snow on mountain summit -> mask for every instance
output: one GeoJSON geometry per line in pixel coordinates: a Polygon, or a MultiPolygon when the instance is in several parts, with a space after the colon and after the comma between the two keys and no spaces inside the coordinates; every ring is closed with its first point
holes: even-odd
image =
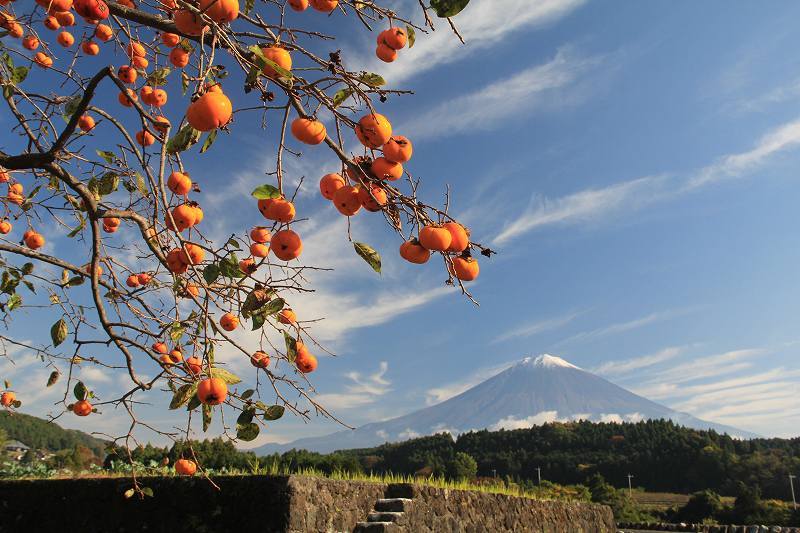
{"type": "Polygon", "coordinates": [[[577,369],[581,369],[560,357],[548,354],[543,354],[536,357],[525,357],[519,364],[523,366],[529,366],[547,368],[555,368],[560,367],[577,369]]]}

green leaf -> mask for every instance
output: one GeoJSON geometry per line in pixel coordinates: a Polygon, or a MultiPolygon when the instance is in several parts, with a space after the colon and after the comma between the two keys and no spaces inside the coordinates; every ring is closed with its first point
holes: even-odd
{"type": "Polygon", "coordinates": [[[201,148],[200,153],[202,154],[206,152],[211,146],[214,142],[217,136],[219,129],[213,129],[207,136],[201,148]]]}
{"type": "Polygon", "coordinates": [[[354,246],[356,253],[370,265],[377,273],[381,273],[381,259],[380,254],[367,244],[356,242],[355,241],[354,246]]]}
{"type": "Polygon", "coordinates": [[[143,176],[139,172],[135,172],[136,182],[136,186],[138,190],[142,196],[147,197],[149,193],[149,191],[143,176]]]}
{"type": "Polygon", "coordinates": [[[280,419],[284,415],[285,407],[280,405],[271,405],[265,409],[265,412],[263,418],[268,421],[272,421],[280,419]]]}
{"type": "Polygon", "coordinates": [[[251,195],[257,199],[267,199],[280,198],[281,195],[279,190],[275,187],[271,185],[267,184],[262,184],[252,191],[251,195]]]}
{"type": "Polygon", "coordinates": [[[212,417],[212,413],[211,406],[203,403],[202,408],[203,431],[206,432],[211,423],[212,417]]]}
{"type": "Polygon", "coordinates": [[[237,439],[248,442],[254,440],[258,435],[260,430],[259,426],[255,423],[250,423],[242,425],[237,424],[237,439]]]}
{"type": "Polygon", "coordinates": [[[166,85],[167,81],[167,77],[171,71],[169,67],[163,67],[152,72],[148,75],[147,80],[148,84],[154,86],[161,86],[166,85]]]}
{"type": "Polygon", "coordinates": [[[11,387],[12,386],[10,381],[8,380],[4,380],[4,385],[5,389],[10,389],[11,387]]]}
{"type": "Polygon", "coordinates": [[[81,285],[84,283],[85,279],[83,276],[76,276],[72,278],[71,278],[65,283],[64,284],[65,287],[73,287],[81,285]]]}
{"type": "Polygon", "coordinates": [[[285,331],[283,331],[284,338],[286,346],[287,357],[290,363],[294,363],[297,353],[296,349],[297,341],[292,337],[285,331]]]}
{"type": "Polygon", "coordinates": [[[51,338],[53,343],[53,347],[56,347],[63,343],[66,338],[68,334],[68,327],[66,321],[62,318],[52,325],[50,330],[51,338]]]}
{"type": "Polygon", "coordinates": [[[146,496],[150,497],[154,497],[154,492],[152,488],[148,487],[143,487],[142,489],[142,493],[146,496]]]}
{"type": "Polygon", "coordinates": [[[89,396],[89,392],[85,385],[84,385],[82,381],[78,381],[73,388],[73,392],[75,397],[78,401],[84,400],[89,396]]]}
{"type": "Polygon", "coordinates": [[[430,0],[430,7],[434,9],[438,17],[443,18],[455,16],[463,10],[468,4],[470,0],[430,0]]]}
{"type": "Polygon", "coordinates": [[[21,269],[23,274],[26,275],[31,274],[34,270],[34,264],[29,262],[23,265],[21,269]]]}
{"type": "Polygon", "coordinates": [[[191,411],[195,409],[201,405],[199,398],[195,395],[191,397],[188,403],[187,407],[187,411],[191,411]]]}
{"type": "Polygon", "coordinates": [[[207,284],[211,284],[219,277],[220,273],[220,269],[218,265],[214,264],[208,264],[203,270],[203,277],[207,284]]]}
{"type": "Polygon", "coordinates": [[[10,80],[13,84],[19,84],[25,80],[29,72],[29,68],[24,66],[20,66],[13,69],[11,73],[10,80]]]}
{"type": "Polygon", "coordinates": [[[237,425],[243,425],[248,424],[252,421],[255,414],[255,408],[250,407],[242,410],[240,414],[237,419],[237,425]]]}
{"type": "Polygon", "coordinates": [[[258,312],[252,316],[252,327],[251,331],[255,331],[261,328],[265,324],[266,316],[262,313],[258,312]]]}
{"type": "Polygon", "coordinates": [[[20,296],[16,294],[12,294],[9,298],[7,302],[7,307],[9,311],[11,311],[21,306],[22,304],[22,300],[20,296]]]}
{"type": "Polygon", "coordinates": [[[185,384],[178,388],[174,394],[169,406],[170,411],[171,410],[177,409],[186,404],[193,396],[196,397],[197,387],[197,382],[185,384]]]}
{"type": "Polygon", "coordinates": [[[101,150],[97,149],[96,153],[108,163],[113,164],[116,158],[116,154],[114,152],[101,150]]]}
{"type": "Polygon", "coordinates": [[[239,262],[235,253],[232,253],[222,260],[219,265],[220,274],[226,277],[233,278],[239,278],[244,277],[244,274],[239,267],[239,262]]]}
{"type": "Polygon", "coordinates": [[[252,389],[247,389],[241,394],[241,398],[242,400],[246,400],[252,397],[256,390],[252,389]]]}
{"type": "Polygon", "coordinates": [[[196,130],[188,124],[183,126],[175,136],[168,141],[166,149],[168,153],[173,154],[184,151],[199,141],[201,135],[200,131],[196,130]]]}
{"type": "Polygon", "coordinates": [[[221,379],[227,383],[233,385],[241,382],[240,378],[234,374],[224,369],[215,367],[211,369],[211,377],[221,379]]]}
{"type": "Polygon", "coordinates": [[[170,328],[170,338],[175,342],[179,341],[182,337],[184,335],[185,329],[181,322],[174,322],[170,328]]]}
{"type": "Polygon", "coordinates": [[[81,232],[85,228],[86,224],[86,220],[80,212],[76,212],[76,218],[78,218],[79,222],[78,226],[77,226],[69,232],[67,236],[70,238],[73,238],[81,232]]]}
{"type": "Polygon", "coordinates": [[[413,47],[415,43],[416,37],[415,30],[412,26],[408,25],[406,25],[406,32],[408,37],[407,39],[408,43],[408,47],[409,49],[413,47]]]}
{"type": "Polygon", "coordinates": [[[335,93],[333,99],[333,103],[334,107],[338,107],[345,101],[353,94],[353,90],[349,88],[341,89],[335,93]]]}
{"type": "Polygon", "coordinates": [[[67,117],[71,117],[77,110],[79,105],[82,98],[78,95],[73,97],[65,103],[64,112],[67,117]]]}
{"type": "Polygon", "coordinates": [[[362,82],[372,87],[377,87],[387,84],[384,78],[377,74],[364,72],[357,78],[362,82]]]}
{"type": "Polygon", "coordinates": [[[188,76],[185,72],[181,71],[181,78],[182,94],[184,97],[188,89],[190,80],[188,76]]]}
{"type": "Polygon", "coordinates": [[[56,370],[52,372],[51,373],[45,386],[50,387],[55,384],[58,380],[60,376],[60,372],[56,370]]]}
{"type": "Polygon", "coordinates": [[[277,313],[283,309],[285,305],[285,300],[281,298],[276,298],[271,301],[259,311],[260,314],[271,315],[277,313]]]}
{"type": "Polygon", "coordinates": [[[113,172],[106,172],[102,177],[97,183],[97,192],[102,196],[108,195],[114,192],[118,189],[119,185],[120,179],[119,175],[113,172]]]}
{"type": "Polygon", "coordinates": [[[244,13],[248,15],[253,8],[255,3],[255,0],[245,0],[245,4],[244,13]]]}

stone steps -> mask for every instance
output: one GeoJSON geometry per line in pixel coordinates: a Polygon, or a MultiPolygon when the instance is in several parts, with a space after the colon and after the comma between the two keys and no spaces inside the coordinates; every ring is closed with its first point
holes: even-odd
{"type": "Polygon", "coordinates": [[[373,511],[369,513],[366,522],[359,522],[354,529],[354,533],[399,533],[405,529],[399,523],[405,512],[409,510],[414,494],[414,487],[409,484],[402,483],[388,485],[385,493],[386,497],[376,501],[373,511]]]}
{"type": "Polygon", "coordinates": [[[393,522],[359,522],[354,529],[354,533],[398,533],[401,531],[398,525],[393,522]]]}

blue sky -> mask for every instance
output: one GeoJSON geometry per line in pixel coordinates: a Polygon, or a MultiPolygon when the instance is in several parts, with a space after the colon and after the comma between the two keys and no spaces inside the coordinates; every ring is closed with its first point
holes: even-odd
{"type": "MultiPolygon", "coordinates": [[[[313,329],[339,357],[323,357],[313,378],[322,401],[352,426],[399,415],[451,396],[527,355],[553,353],[647,397],[699,417],[767,435],[794,436],[800,420],[800,369],[796,320],[800,307],[797,199],[800,195],[800,65],[797,2],[773,2],[768,9],[747,3],[615,3],[572,0],[476,0],[456,19],[468,43],[462,47],[441,23],[433,36],[419,35],[417,45],[388,66],[371,57],[375,37],[340,16],[329,22],[312,13],[297,15],[347,38],[336,43],[350,69],[379,71],[393,87],[413,89],[415,96],[393,98],[380,108],[415,145],[409,170],[423,180],[423,198],[441,202],[447,183],[452,187],[452,210],[471,227],[474,236],[500,253],[481,263],[481,277],[473,286],[479,309],[445,286],[440,264],[412,266],[397,257],[399,240],[373,218],[361,215],[352,220],[355,239],[371,243],[384,257],[384,274],[378,277],[351,252],[344,221],[316,192],[317,179],[337,166],[324,151],[307,151],[301,159],[287,161],[291,180],[307,177],[297,205],[311,220],[298,227],[306,244],[304,262],[336,268],[312,277],[318,293],[290,300],[301,319],[327,317],[313,329]]],[[[187,165],[204,188],[200,201],[207,214],[206,231],[217,237],[258,224],[261,218],[248,194],[272,167],[273,133],[258,129],[258,116],[240,116],[233,135],[221,137],[210,151],[187,165]]],[[[61,392],[40,390],[47,375],[29,354],[18,353],[12,364],[0,360],[0,376],[37,389],[23,411],[41,415],[49,411],[61,392]]],[[[288,417],[270,426],[253,445],[323,434],[338,427],[318,417],[307,423],[288,417]]],[[[70,415],[59,421],[65,426],[99,431],[124,427],[125,415],[111,411],[79,421],[70,415]]],[[[164,426],[181,424],[157,394],[142,413],[164,426]]],[[[120,390],[122,381],[87,369],[85,377],[102,394],[120,390]]],[[[26,338],[47,343],[47,330],[30,321],[17,327],[26,338]]],[[[72,254],[71,241],[55,238],[51,251],[72,254]]],[[[166,108],[176,122],[186,104],[175,98],[166,108]]],[[[245,376],[250,363],[232,359],[227,362],[245,376]]],[[[397,10],[413,11],[416,2],[402,0],[397,10]]],[[[233,106],[246,107],[248,98],[238,93],[233,106]]],[[[104,95],[111,107],[116,93],[104,95]]]]}

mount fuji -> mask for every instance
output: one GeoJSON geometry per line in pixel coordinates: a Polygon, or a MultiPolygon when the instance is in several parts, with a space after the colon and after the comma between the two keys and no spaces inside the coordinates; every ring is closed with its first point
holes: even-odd
{"type": "Polygon", "coordinates": [[[528,357],[490,378],[458,395],[440,403],[393,419],[367,424],[354,430],[345,430],[324,436],[299,439],[285,444],[268,444],[254,450],[258,455],[297,449],[327,453],[342,449],[363,448],[441,432],[456,434],[483,429],[495,430],[524,428],[549,422],[581,419],[599,422],[634,422],[647,419],[669,419],[680,425],[696,429],[711,429],[740,438],[751,438],[757,435],[739,429],[702,420],[646,399],[555,356],[545,354],[535,358],[528,357]]]}

